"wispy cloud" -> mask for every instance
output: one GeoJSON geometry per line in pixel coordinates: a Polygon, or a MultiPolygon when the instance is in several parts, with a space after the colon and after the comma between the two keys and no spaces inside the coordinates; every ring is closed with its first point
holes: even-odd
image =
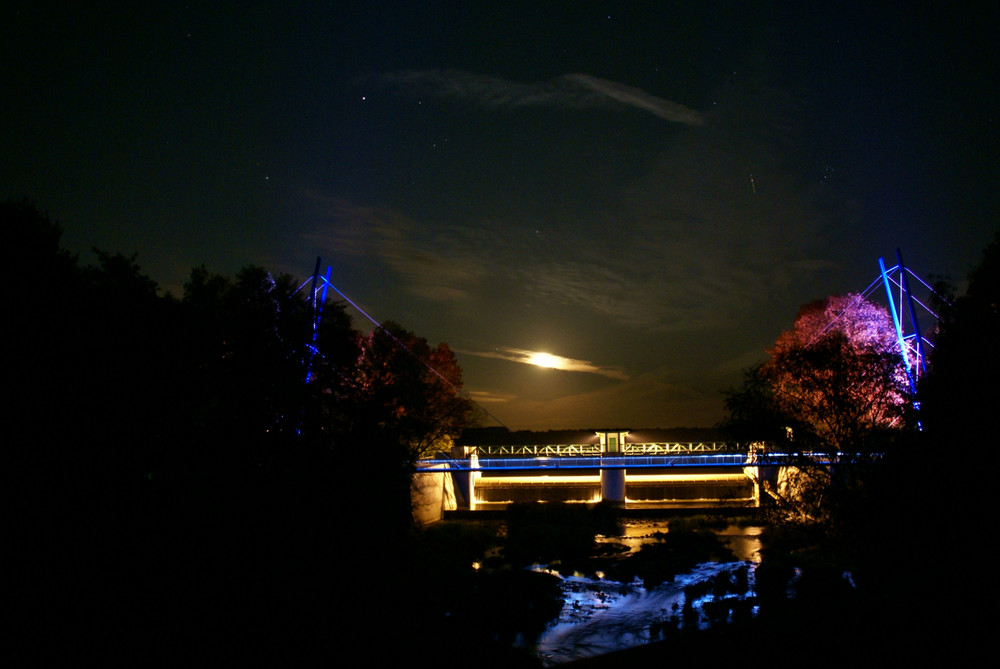
{"type": "Polygon", "coordinates": [[[488,351],[459,351],[465,354],[479,357],[505,360],[511,362],[561,370],[565,371],[595,374],[618,380],[628,380],[628,376],[621,368],[600,366],[589,361],[569,358],[545,352],[506,347],[499,347],[488,351]]]}
{"type": "Polygon", "coordinates": [[[304,236],[317,247],[328,249],[328,255],[345,259],[377,259],[398,275],[406,291],[433,301],[452,301],[464,299],[481,280],[483,269],[479,261],[462,248],[462,231],[458,229],[442,232],[439,227],[417,224],[399,211],[383,206],[360,205],[314,192],[307,194],[320,220],[318,227],[304,236]],[[430,237],[418,234],[419,230],[435,230],[430,237]]]}
{"type": "Polygon", "coordinates": [[[468,392],[468,397],[478,404],[487,403],[508,403],[517,398],[514,394],[509,394],[499,393],[492,391],[473,390],[468,392]]]}
{"type": "Polygon", "coordinates": [[[381,76],[382,81],[395,85],[411,87],[423,93],[467,101],[484,106],[496,108],[532,107],[581,108],[601,107],[619,103],[646,111],[668,121],[691,125],[702,125],[705,118],[697,111],[618,82],[611,81],[580,73],[568,74],[551,80],[527,83],[456,70],[425,70],[421,71],[405,71],[381,76]]]}
{"type": "MultiPolygon", "coordinates": [[[[449,307],[448,317],[478,320],[487,309],[519,302],[519,318],[595,315],[635,332],[670,334],[697,332],[722,339],[751,322],[763,330],[762,309],[792,309],[831,268],[822,244],[832,220],[824,196],[788,170],[779,141],[786,134],[780,114],[765,114],[747,123],[742,110],[758,108],[757,98],[747,93],[730,104],[740,113],[715,110],[704,131],[675,136],[646,169],[621,189],[618,200],[586,224],[550,216],[527,210],[512,214],[470,210],[462,219],[447,210],[439,218],[406,210],[406,198],[396,198],[391,207],[313,193],[311,197],[316,224],[309,240],[331,257],[377,268],[410,294],[449,307]]],[[[630,105],[684,123],[700,123],[701,115],[622,84],[578,73],[532,84],[450,70],[429,70],[387,74],[386,81],[418,91],[491,107],[630,105]]],[[[558,193],[581,208],[589,202],[587,191],[567,190],[558,193]]]]}
{"type": "Polygon", "coordinates": [[[702,125],[705,121],[701,114],[680,104],[668,101],[636,88],[630,87],[624,84],[606,80],[584,74],[571,74],[564,77],[566,79],[614,100],[649,112],[666,120],[691,125],[702,125]]]}

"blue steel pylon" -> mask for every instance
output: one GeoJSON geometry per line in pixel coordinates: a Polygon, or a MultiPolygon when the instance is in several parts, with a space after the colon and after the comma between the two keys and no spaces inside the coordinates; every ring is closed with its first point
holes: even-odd
{"type": "MultiPolygon", "coordinates": [[[[412,351],[390,332],[358,305],[331,283],[332,268],[328,266],[324,277],[320,277],[321,257],[317,257],[315,268],[312,277],[302,284],[296,291],[302,290],[306,284],[311,284],[309,302],[312,308],[312,342],[306,345],[309,350],[305,382],[309,383],[312,378],[311,368],[313,359],[319,352],[316,347],[320,321],[328,290],[332,288],[336,294],[368,320],[377,328],[384,331],[402,348],[412,355],[412,351]]],[[[426,360],[420,359],[421,363],[430,371],[456,392],[475,404],[487,415],[494,419],[498,424],[508,429],[506,425],[490,412],[460,391],[453,382],[444,376],[429,364],[426,360]]]]}
{"type": "Polygon", "coordinates": [[[321,263],[321,258],[317,257],[315,269],[311,279],[311,286],[308,300],[312,311],[312,320],[311,324],[312,332],[311,343],[307,344],[308,351],[309,349],[305,381],[308,383],[311,379],[312,373],[312,361],[317,352],[316,348],[319,331],[319,326],[323,307],[326,299],[331,269],[328,265],[326,276],[321,285],[317,285],[321,279],[319,275],[321,263]]]}
{"type": "Polygon", "coordinates": [[[909,283],[908,274],[922,280],[905,267],[901,253],[897,248],[897,265],[887,270],[883,257],[878,258],[882,281],[885,289],[891,316],[893,320],[906,373],[912,395],[916,396],[917,381],[927,370],[924,344],[929,344],[922,335],[915,305],[920,304],[935,320],[938,316],[925,305],[914,298],[909,283]],[[909,317],[904,319],[904,313],[909,317]]]}

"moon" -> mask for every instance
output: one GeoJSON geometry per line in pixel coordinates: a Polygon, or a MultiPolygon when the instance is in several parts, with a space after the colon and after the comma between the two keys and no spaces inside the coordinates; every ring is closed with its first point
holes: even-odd
{"type": "Polygon", "coordinates": [[[532,353],[528,360],[529,363],[540,367],[551,368],[559,368],[561,365],[561,359],[557,356],[542,352],[535,352],[537,353],[532,353]]]}

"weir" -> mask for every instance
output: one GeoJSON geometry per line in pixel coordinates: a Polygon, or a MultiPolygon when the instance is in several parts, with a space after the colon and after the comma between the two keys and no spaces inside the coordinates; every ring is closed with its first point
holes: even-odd
{"type": "Polygon", "coordinates": [[[497,453],[497,447],[457,446],[452,453],[418,462],[414,500],[422,523],[444,518],[445,512],[501,510],[512,504],[533,502],[608,503],[627,509],[704,509],[760,507],[763,495],[787,494],[795,488],[797,475],[802,469],[856,464],[858,457],[840,453],[831,458],[821,454],[776,452],[763,443],[747,444],[713,443],[709,449],[702,443],[677,444],[625,443],[617,439],[617,451],[607,450],[615,441],[602,440],[596,452],[593,444],[573,444],[548,447],[530,446],[523,447],[503,446],[506,456],[480,457],[480,453],[497,453]],[[524,458],[510,453],[530,452],[560,452],[565,455],[540,455],[524,458]]]}
{"type": "Polygon", "coordinates": [[[763,464],[770,470],[780,463],[780,454],[767,454],[765,463],[763,445],[745,446],[724,442],[656,443],[626,443],[627,430],[598,431],[596,443],[582,444],[503,446],[458,446],[448,455],[417,463],[422,476],[437,476],[440,484],[448,487],[453,504],[442,510],[481,510],[502,509],[514,503],[537,502],[611,503],[626,508],[684,508],[759,507],[763,464]]]}

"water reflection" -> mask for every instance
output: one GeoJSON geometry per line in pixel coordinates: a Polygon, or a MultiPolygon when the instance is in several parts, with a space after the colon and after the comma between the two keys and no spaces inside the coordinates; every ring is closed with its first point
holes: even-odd
{"type": "MultiPolygon", "coordinates": [[[[668,533],[668,521],[659,521],[630,520],[623,523],[617,535],[598,535],[595,540],[599,543],[616,543],[627,547],[630,552],[636,552],[644,545],[656,541],[658,534],[668,533]]],[[[714,531],[733,553],[735,560],[760,562],[760,535],[763,530],[761,526],[745,526],[730,525],[723,529],[714,531]]]]}
{"type": "MultiPolygon", "coordinates": [[[[679,615],[684,605],[686,587],[707,581],[721,574],[747,568],[749,590],[753,589],[753,571],[760,558],[760,527],[740,527],[733,525],[715,532],[733,553],[733,562],[705,562],[671,581],[647,589],[641,581],[622,583],[577,575],[563,576],[564,605],[558,619],[536,641],[535,652],[545,665],[550,666],[623,649],[657,640],[659,625],[679,615]]],[[[668,531],[666,522],[644,521],[629,521],[624,524],[620,535],[597,537],[599,542],[621,544],[631,552],[638,551],[643,545],[658,541],[660,535],[668,531]]],[[[703,600],[691,604],[697,609],[703,600]]],[[[709,594],[704,601],[712,599],[709,594]]]]}
{"type": "Polygon", "coordinates": [[[723,530],[716,533],[724,539],[726,546],[732,551],[735,558],[742,561],[757,563],[761,562],[761,543],[760,538],[763,528],[758,526],[742,527],[732,525],[723,530]]]}

